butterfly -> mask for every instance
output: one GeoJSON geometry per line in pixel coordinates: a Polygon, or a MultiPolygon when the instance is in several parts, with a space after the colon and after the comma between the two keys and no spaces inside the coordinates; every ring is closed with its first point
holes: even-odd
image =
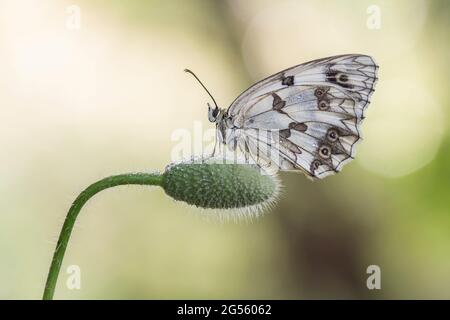
{"type": "Polygon", "coordinates": [[[320,179],[340,171],[345,164],[355,158],[355,146],[361,138],[360,126],[376,84],[378,67],[373,58],[367,55],[347,54],[310,61],[281,71],[254,84],[238,96],[227,109],[220,109],[211,94],[191,70],[185,70],[193,75],[213,99],[214,107],[208,105],[208,120],[216,124],[217,141],[233,151],[238,149],[258,163],[273,166],[283,171],[293,170],[303,172],[307,177],[320,179]]]}

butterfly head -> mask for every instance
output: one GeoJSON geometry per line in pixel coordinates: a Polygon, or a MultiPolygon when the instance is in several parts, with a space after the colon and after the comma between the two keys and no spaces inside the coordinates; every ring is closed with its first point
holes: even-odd
{"type": "Polygon", "coordinates": [[[216,106],[211,106],[208,102],[208,119],[209,121],[214,123],[219,121],[223,114],[222,110],[221,110],[216,106]]]}

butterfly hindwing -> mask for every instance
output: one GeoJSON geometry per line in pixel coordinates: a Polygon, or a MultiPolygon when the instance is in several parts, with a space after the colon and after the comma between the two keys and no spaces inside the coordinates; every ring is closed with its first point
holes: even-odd
{"type": "Polygon", "coordinates": [[[359,126],[362,120],[376,81],[377,66],[371,57],[363,55],[342,55],[313,61],[285,70],[257,83],[238,97],[227,111],[233,122],[234,126],[242,129],[240,135],[245,142],[240,142],[240,148],[255,158],[263,158],[276,165],[282,170],[300,170],[314,178],[322,178],[340,170],[344,164],[354,158],[354,146],[361,136],[359,126]],[[268,132],[272,132],[271,139],[265,138],[268,132]],[[265,156],[265,152],[271,153],[265,156]]]}

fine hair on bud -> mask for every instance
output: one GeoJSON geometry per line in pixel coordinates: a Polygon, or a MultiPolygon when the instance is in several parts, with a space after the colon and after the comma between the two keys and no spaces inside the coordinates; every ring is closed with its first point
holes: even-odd
{"type": "Polygon", "coordinates": [[[268,207],[274,204],[278,196],[280,188],[280,183],[275,173],[264,170],[256,164],[249,164],[242,161],[228,161],[217,158],[210,158],[206,159],[192,159],[169,165],[163,174],[162,186],[167,194],[174,199],[204,209],[213,209],[222,218],[229,216],[235,217],[253,217],[258,215],[268,207]]]}

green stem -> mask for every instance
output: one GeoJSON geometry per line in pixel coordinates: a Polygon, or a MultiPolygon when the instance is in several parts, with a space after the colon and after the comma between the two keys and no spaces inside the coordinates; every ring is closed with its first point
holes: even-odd
{"type": "Polygon", "coordinates": [[[44,301],[53,299],[55,289],[57,280],[71,233],[77,217],[81,209],[87,201],[100,191],[113,187],[121,185],[154,185],[161,186],[163,178],[160,174],[142,173],[131,173],[112,176],[103,179],[92,184],[83,191],[76,199],[70,208],[61,230],[49,271],[43,296],[44,301]]]}

